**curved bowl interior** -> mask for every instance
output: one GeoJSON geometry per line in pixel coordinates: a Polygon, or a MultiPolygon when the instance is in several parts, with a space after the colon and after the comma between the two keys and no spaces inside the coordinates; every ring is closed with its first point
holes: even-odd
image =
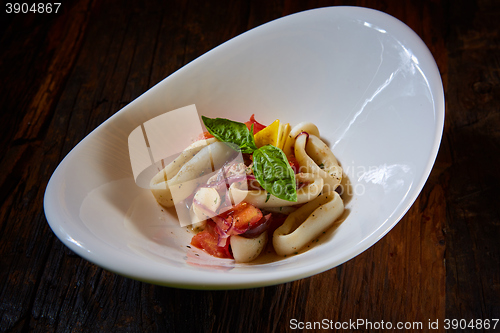
{"type": "Polygon", "coordinates": [[[243,288],[276,284],[310,276],[336,266],[356,256],[384,236],[402,217],[418,196],[432,168],[441,139],[444,119],[444,100],[441,79],[432,55],[416,34],[404,24],[389,15],[371,9],[348,7],[329,7],[294,14],[258,27],[219,46],[168,77],[121,110],[91,133],[69,153],[53,174],[46,191],[44,205],[47,219],[53,231],[71,249],[91,262],[122,275],[157,284],[189,288],[243,288]],[[317,124],[322,138],[329,144],[347,174],[344,192],[346,213],[341,224],[326,233],[308,251],[285,258],[264,258],[252,264],[236,264],[229,260],[211,258],[187,246],[192,235],[178,225],[175,215],[159,208],[150,192],[135,185],[128,152],[128,137],[133,129],[155,116],[194,103],[200,115],[246,121],[252,113],[266,125],[277,119],[294,124],[307,120],[317,124]]]}

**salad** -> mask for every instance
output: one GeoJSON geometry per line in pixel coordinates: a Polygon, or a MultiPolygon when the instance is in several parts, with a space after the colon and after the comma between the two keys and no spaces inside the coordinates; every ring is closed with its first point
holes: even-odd
{"type": "Polygon", "coordinates": [[[321,139],[318,128],[310,122],[303,122],[293,127],[277,120],[267,126],[256,121],[253,114],[248,121],[243,123],[227,119],[201,117],[208,132],[201,134],[199,138],[151,179],[151,190],[158,203],[166,207],[175,207],[182,224],[189,225],[194,234],[190,244],[216,257],[233,259],[237,262],[249,262],[257,258],[269,243],[277,254],[284,256],[296,253],[330,227],[343,214],[344,206],[342,199],[336,190],[341,183],[343,171],[331,150],[321,139]]]}

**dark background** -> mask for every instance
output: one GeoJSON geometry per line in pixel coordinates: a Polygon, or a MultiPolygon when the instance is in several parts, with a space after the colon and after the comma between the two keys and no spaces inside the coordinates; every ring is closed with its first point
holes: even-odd
{"type": "MultiPolygon", "coordinates": [[[[443,319],[500,319],[500,210],[499,195],[500,93],[500,2],[495,0],[472,1],[290,1],[131,1],[76,0],[63,2],[57,14],[6,14],[3,1],[0,21],[0,331],[69,332],[166,332],[289,331],[291,319],[306,321],[366,319],[375,322],[421,321],[427,328],[428,321],[440,320],[439,332],[444,331],[443,319]],[[156,286],[128,279],[99,268],[71,252],[52,233],[43,213],[43,195],[50,176],[63,157],[94,128],[156,83],[187,63],[230,38],[271,20],[300,11],[330,5],[357,5],[381,10],[405,22],[422,38],[433,54],[441,73],[446,96],[446,118],[443,139],[435,166],[421,194],[407,214],[389,234],[362,254],[338,267],[312,277],[289,283],[257,289],[225,291],[190,291],[156,286]]],[[[469,328],[458,331],[482,331],[469,328]]]]}

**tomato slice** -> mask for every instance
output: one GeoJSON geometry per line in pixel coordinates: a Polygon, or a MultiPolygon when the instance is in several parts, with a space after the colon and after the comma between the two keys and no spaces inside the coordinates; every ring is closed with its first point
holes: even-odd
{"type": "Polygon", "coordinates": [[[249,121],[245,122],[245,124],[250,131],[252,123],[254,125],[253,130],[253,134],[255,134],[266,127],[267,126],[263,125],[255,120],[255,116],[253,113],[249,121]]]}
{"type": "Polygon", "coordinates": [[[240,229],[245,228],[251,229],[262,219],[263,215],[260,209],[256,208],[256,207],[245,202],[241,202],[243,203],[238,204],[239,208],[233,217],[234,224],[236,228],[240,229]]]}
{"type": "Polygon", "coordinates": [[[253,228],[258,222],[262,219],[263,215],[260,209],[246,202],[241,202],[232,208],[220,215],[223,219],[228,220],[232,222],[232,229],[234,234],[242,233],[249,229],[253,228]]]}
{"type": "Polygon", "coordinates": [[[256,227],[264,221],[262,211],[252,205],[245,202],[241,202],[225,212],[207,222],[206,229],[196,235],[191,239],[191,244],[196,247],[204,250],[211,255],[220,258],[233,258],[229,248],[229,236],[241,234],[248,230],[256,227]]]}
{"type": "Polygon", "coordinates": [[[214,222],[208,221],[205,229],[194,236],[191,241],[191,245],[192,245],[200,249],[205,250],[209,254],[215,257],[222,258],[233,258],[229,250],[229,242],[225,242],[225,246],[219,246],[218,244],[219,236],[216,231],[214,222]]]}

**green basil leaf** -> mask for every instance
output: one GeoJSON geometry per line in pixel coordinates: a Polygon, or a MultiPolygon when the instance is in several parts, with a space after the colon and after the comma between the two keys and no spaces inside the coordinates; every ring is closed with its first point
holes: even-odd
{"type": "Polygon", "coordinates": [[[222,142],[227,142],[236,144],[241,152],[250,154],[257,149],[253,134],[253,124],[252,127],[252,132],[250,132],[245,124],[222,118],[217,118],[213,119],[202,116],[202,119],[209,133],[222,142]]]}
{"type": "Polygon", "coordinates": [[[266,145],[254,151],[253,156],[253,168],[255,177],[260,184],[266,191],[279,198],[289,201],[296,202],[297,198],[295,174],[282,150],[272,145],[266,145]]]}

